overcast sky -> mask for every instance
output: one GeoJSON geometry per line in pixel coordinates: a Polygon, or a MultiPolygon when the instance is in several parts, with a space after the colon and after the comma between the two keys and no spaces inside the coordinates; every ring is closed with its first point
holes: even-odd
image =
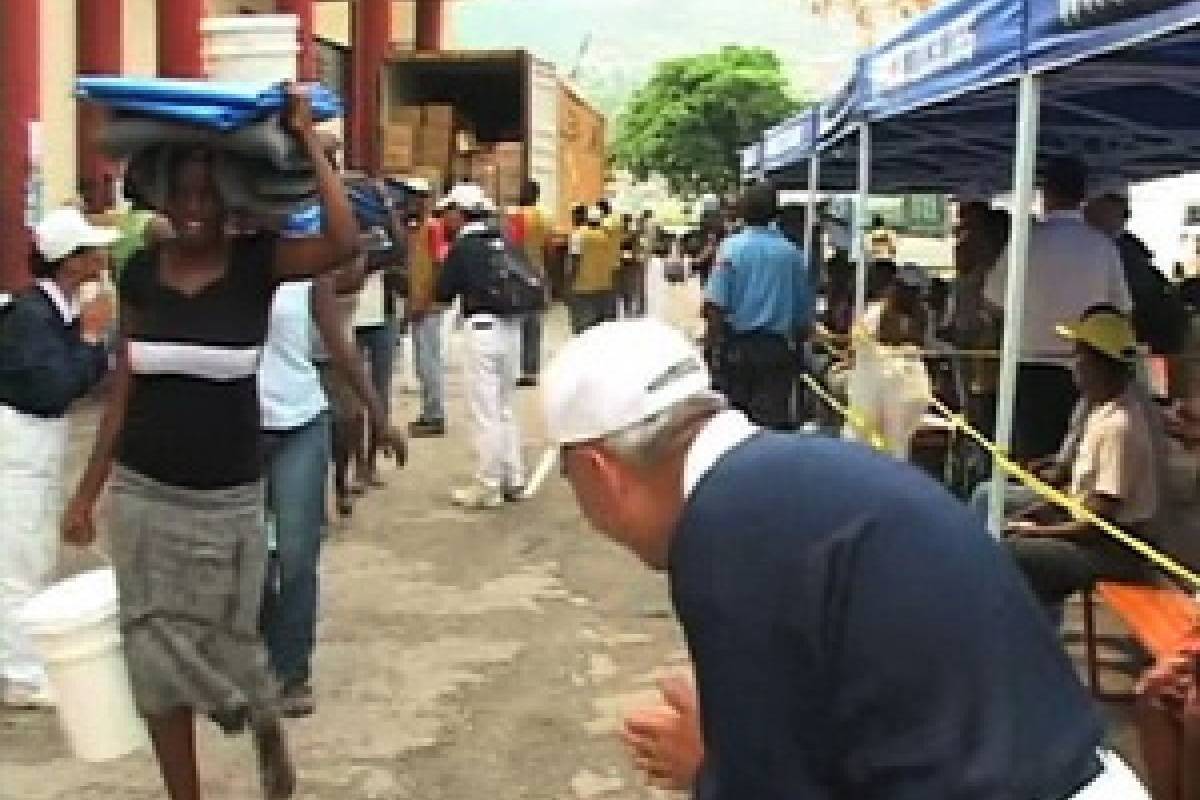
{"type": "Polygon", "coordinates": [[[656,61],[675,56],[714,50],[725,44],[761,45],[773,49],[783,58],[798,89],[826,90],[844,75],[857,47],[854,32],[847,22],[816,19],[809,12],[806,0],[652,0],[463,0],[451,3],[455,16],[451,27],[457,46],[476,48],[525,47],[569,71],[586,36],[592,35],[592,45],[582,64],[581,78],[585,85],[602,84],[611,78],[623,83],[642,79],[656,61]]]}

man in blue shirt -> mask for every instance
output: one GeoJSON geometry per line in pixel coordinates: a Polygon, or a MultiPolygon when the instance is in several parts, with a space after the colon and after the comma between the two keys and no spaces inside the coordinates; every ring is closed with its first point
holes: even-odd
{"type": "Polygon", "coordinates": [[[629,548],[653,569],[665,570],[695,668],[704,750],[700,771],[679,781],[641,753],[638,760],[655,780],[692,788],[706,800],[1149,800],[1126,764],[1102,746],[1102,728],[1085,689],[1014,564],[964,506],[920,471],[848,441],[762,431],[714,392],[700,354],[681,334],[656,320],[634,320],[599,324],[562,348],[544,379],[546,430],[559,447],[564,472],[586,517],[605,534],[629,548]]]}
{"type": "Polygon", "coordinates": [[[734,407],[744,411],[757,424],[777,430],[792,427],[791,404],[796,360],[794,352],[806,340],[815,310],[807,259],[802,251],[771,225],[778,213],[776,192],[770,185],[760,184],[747,188],[742,198],[742,215],[747,227],[721,244],[706,290],[706,344],[716,381],[734,407]]]}

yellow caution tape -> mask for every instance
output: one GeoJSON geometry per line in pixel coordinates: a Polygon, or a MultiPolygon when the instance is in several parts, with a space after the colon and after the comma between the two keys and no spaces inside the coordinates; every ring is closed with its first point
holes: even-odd
{"type": "Polygon", "coordinates": [[[881,432],[867,420],[862,413],[842,403],[822,386],[817,380],[807,373],[802,373],[801,377],[805,384],[828,405],[840,414],[861,437],[873,447],[880,450],[890,450],[890,445],[881,432]]]}
{"type": "MultiPolygon", "coordinates": [[[[1069,513],[1074,519],[1088,523],[1145,558],[1161,570],[1189,584],[1196,589],[1200,589],[1200,576],[1170,557],[1091,511],[1079,500],[1051,486],[1009,458],[1007,453],[968,423],[963,416],[955,412],[935,397],[930,396],[930,404],[957,429],[965,434],[991,455],[996,465],[1005,473],[1032,490],[1040,497],[1069,513]]],[[[806,386],[840,415],[874,447],[881,450],[889,449],[887,440],[861,413],[842,403],[809,374],[804,373],[801,377],[806,386]]]]}
{"type": "Polygon", "coordinates": [[[1032,490],[1040,497],[1066,511],[1076,520],[1086,522],[1147,559],[1160,569],[1188,583],[1194,588],[1200,589],[1200,576],[1137,537],[1124,531],[1109,521],[1091,511],[1078,499],[1050,485],[1012,460],[1002,449],[970,425],[962,415],[956,413],[935,397],[930,397],[932,406],[959,430],[967,435],[992,456],[994,462],[1001,470],[1032,490]]]}

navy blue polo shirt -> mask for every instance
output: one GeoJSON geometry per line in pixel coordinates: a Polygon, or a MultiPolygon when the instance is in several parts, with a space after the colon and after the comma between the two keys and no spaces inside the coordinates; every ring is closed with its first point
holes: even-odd
{"type": "Polygon", "coordinates": [[[671,591],[696,669],[707,755],[696,795],[707,800],[1058,800],[1090,779],[1103,730],[1090,701],[1041,609],[1007,556],[961,503],[921,473],[855,444],[825,438],[762,432],[751,436],[721,457],[690,493],[669,554],[671,591]]]}

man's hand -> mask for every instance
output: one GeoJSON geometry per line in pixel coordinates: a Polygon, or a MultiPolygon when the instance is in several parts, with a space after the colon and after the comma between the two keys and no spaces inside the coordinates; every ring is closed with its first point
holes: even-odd
{"type": "Polygon", "coordinates": [[[311,101],[304,89],[294,84],[288,87],[283,119],[285,129],[297,137],[302,139],[314,136],[314,125],[311,101]]]}
{"type": "Polygon", "coordinates": [[[384,456],[393,458],[398,468],[402,468],[407,464],[408,450],[407,437],[401,430],[392,427],[383,417],[372,417],[372,423],[374,436],[384,456]]]}
{"type": "Polygon", "coordinates": [[[101,342],[114,317],[114,305],[112,297],[107,293],[101,293],[94,299],[82,305],[80,312],[80,334],[83,340],[92,344],[101,342]]]}
{"type": "Polygon", "coordinates": [[[656,788],[671,790],[686,790],[693,787],[704,758],[704,750],[695,685],[690,677],[676,675],[664,679],[660,684],[665,703],[635,711],[626,718],[621,735],[631,753],[635,766],[646,774],[649,783],[656,788]]]}
{"type": "Polygon", "coordinates": [[[93,519],[94,498],[75,495],[66,507],[61,524],[63,540],[68,543],[78,547],[87,547],[93,544],[96,538],[96,532],[93,519]]]}

